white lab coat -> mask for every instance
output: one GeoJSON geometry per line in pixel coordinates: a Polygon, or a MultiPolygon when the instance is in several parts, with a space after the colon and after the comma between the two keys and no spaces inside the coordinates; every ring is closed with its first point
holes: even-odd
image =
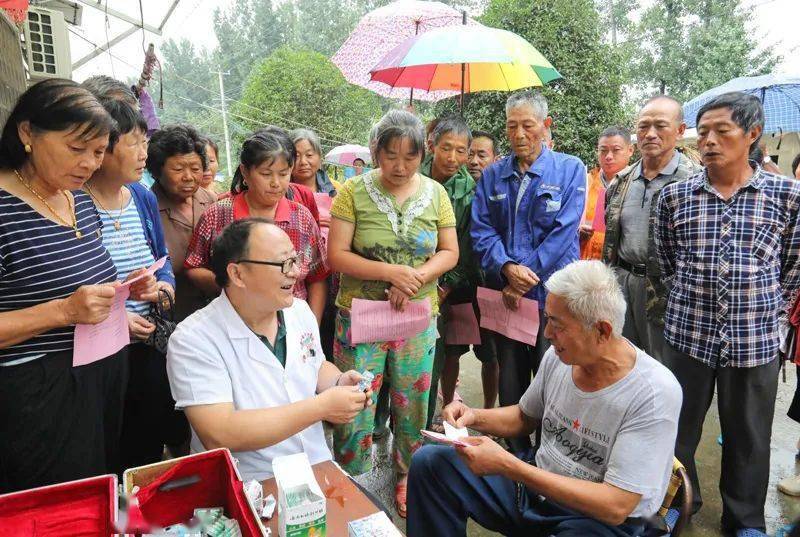
{"type": "MultiPolygon", "coordinates": [[[[237,410],[268,408],[291,404],[315,396],[319,369],[325,360],[320,344],[319,332],[315,317],[305,301],[294,299],[292,306],[283,310],[286,332],[287,355],[285,368],[239,316],[223,291],[219,297],[181,322],[170,338],[167,356],[167,368],[172,394],[178,409],[207,404],[231,402],[237,410]]],[[[332,458],[325,440],[322,424],[318,422],[280,443],[254,451],[232,453],[239,462],[239,470],[245,480],[253,479],[262,480],[272,477],[272,459],[279,456],[305,452],[312,465],[332,458]]],[[[192,430],[191,452],[199,452],[205,449],[192,430]]]]}

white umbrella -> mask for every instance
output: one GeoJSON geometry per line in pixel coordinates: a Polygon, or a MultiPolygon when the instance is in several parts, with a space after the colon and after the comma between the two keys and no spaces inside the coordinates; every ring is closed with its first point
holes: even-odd
{"type": "Polygon", "coordinates": [[[370,150],[364,146],[353,144],[345,144],[347,145],[337,146],[325,155],[325,161],[330,163],[349,166],[353,166],[353,161],[357,158],[362,159],[365,163],[369,163],[371,160],[370,150]]]}

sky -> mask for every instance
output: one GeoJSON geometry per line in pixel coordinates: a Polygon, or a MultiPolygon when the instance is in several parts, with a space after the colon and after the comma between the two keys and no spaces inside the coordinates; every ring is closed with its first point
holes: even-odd
{"type": "MultiPolygon", "coordinates": [[[[775,71],[783,73],[794,73],[800,76],[800,32],[798,26],[800,19],[800,0],[744,0],[744,4],[755,8],[754,23],[759,34],[767,36],[765,44],[777,44],[784,60],[775,71]]],[[[197,46],[212,49],[217,45],[213,30],[213,12],[216,7],[229,7],[232,0],[181,0],[165,26],[161,37],[146,31],[145,43],[153,42],[158,50],[161,40],[187,38],[197,46]]],[[[73,72],[73,79],[80,81],[94,74],[109,74],[121,79],[138,76],[143,62],[142,41],[142,32],[138,31],[112,48],[113,59],[106,52],[73,72]]],[[[95,48],[87,40],[100,45],[115,36],[130,25],[111,17],[106,28],[104,12],[84,5],[81,28],[70,27],[79,35],[70,34],[71,54],[74,62],[95,48]]],[[[158,27],[170,2],[166,0],[142,0],[145,23],[158,27]]],[[[101,5],[105,6],[106,1],[111,9],[115,9],[139,19],[138,2],[131,0],[104,0],[101,5]]],[[[644,0],[640,3],[645,6],[653,0],[644,0]]]]}
{"type": "Polygon", "coordinates": [[[775,70],[785,74],[795,74],[800,75],[800,33],[798,26],[800,19],[800,0],[748,0],[744,5],[755,6],[755,23],[761,33],[767,35],[767,40],[774,44],[779,45],[779,50],[785,61],[775,70]]]}

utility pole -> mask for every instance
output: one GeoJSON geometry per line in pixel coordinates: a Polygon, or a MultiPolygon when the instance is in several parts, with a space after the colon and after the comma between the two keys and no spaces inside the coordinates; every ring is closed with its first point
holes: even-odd
{"type": "Polygon", "coordinates": [[[617,45],[617,26],[615,9],[614,0],[609,0],[609,7],[611,28],[612,38],[612,44],[615,48],[617,45]]]}
{"type": "Polygon", "coordinates": [[[220,71],[217,71],[218,76],[222,115],[226,156],[227,172],[229,178],[233,176],[231,165],[230,139],[227,118],[227,114],[223,80],[223,74],[226,75],[230,73],[224,73],[220,71]]]}

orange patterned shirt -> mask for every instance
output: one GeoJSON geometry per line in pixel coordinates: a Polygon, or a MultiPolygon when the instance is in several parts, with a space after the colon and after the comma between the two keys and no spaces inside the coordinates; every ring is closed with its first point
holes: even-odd
{"type": "MultiPolygon", "coordinates": [[[[606,189],[601,178],[601,172],[599,168],[595,168],[589,172],[587,180],[587,200],[585,206],[585,214],[583,219],[583,223],[592,223],[594,219],[594,215],[598,197],[601,193],[604,195],[606,189]]],[[[595,231],[589,239],[580,241],[580,258],[584,260],[602,259],[602,250],[605,237],[605,232],[595,231]]]]}

